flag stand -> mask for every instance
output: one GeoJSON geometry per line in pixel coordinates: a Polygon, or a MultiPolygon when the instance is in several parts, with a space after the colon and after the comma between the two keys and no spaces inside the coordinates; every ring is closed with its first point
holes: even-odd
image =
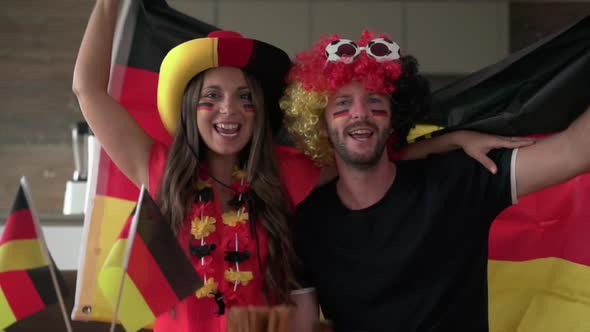
{"type": "Polygon", "coordinates": [[[38,238],[41,243],[41,247],[42,253],[45,259],[48,263],[48,265],[52,281],[60,307],[61,312],[68,332],[73,332],[70,321],[68,318],[66,311],[65,303],[62,296],[62,293],[57,280],[54,263],[51,259],[49,254],[49,250],[43,234],[39,219],[35,209],[34,208],[30,193],[29,192],[28,185],[25,177],[24,176],[20,178],[20,183],[23,189],[24,194],[28,202],[34,223],[38,238]]]}
{"type": "Polygon", "coordinates": [[[127,246],[122,268],[122,275],[119,289],[118,294],[117,302],[116,302],[111,322],[110,332],[114,332],[116,324],[123,291],[124,284],[126,272],[129,261],[130,256],[133,243],[137,229],[138,220],[139,212],[141,208],[141,204],[145,190],[145,187],[142,185],[140,189],[140,195],[138,199],[138,204],[136,208],[137,213],[133,217],[132,222],[130,226],[127,246]]]}

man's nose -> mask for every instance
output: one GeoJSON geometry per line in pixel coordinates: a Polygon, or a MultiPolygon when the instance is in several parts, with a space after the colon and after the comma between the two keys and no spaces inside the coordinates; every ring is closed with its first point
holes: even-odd
{"type": "Polygon", "coordinates": [[[369,108],[367,104],[363,102],[357,101],[358,102],[354,102],[350,110],[350,116],[354,119],[367,119],[370,113],[370,112],[369,108]]]}

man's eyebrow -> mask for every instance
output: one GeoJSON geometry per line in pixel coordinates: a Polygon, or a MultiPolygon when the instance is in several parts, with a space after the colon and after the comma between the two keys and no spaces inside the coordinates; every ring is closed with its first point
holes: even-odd
{"type": "Polygon", "coordinates": [[[370,97],[374,97],[375,96],[383,98],[386,98],[386,96],[382,94],[375,92],[373,92],[369,94],[370,97]]]}
{"type": "Polygon", "coordinates": [[[340,95],[336,95],[335,94],[334,99],[346,98],[350,98],[352,96],[349,94],[338,94],[340,95]]]}

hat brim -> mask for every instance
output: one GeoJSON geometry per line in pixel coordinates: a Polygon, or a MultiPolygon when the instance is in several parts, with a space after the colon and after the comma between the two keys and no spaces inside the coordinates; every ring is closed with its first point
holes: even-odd
{"type": "Polygon", "coordinates": [[[282,112],[279,107],[278,102],[285,86],[285,77],[291,65],[290,59],[286,53],[277,47],[257,40],[245,38],[216,38],[208,37],[191,40],[183,43],[171,49],[162,62],[159,75],[157,97],[158,109],[163,125],[172,136],[176,131],[181,110],[182,97],[188,84],[193,77],[206,70],[212,68],[227,66],[240,68],[254,76],[259,82],[263,90],[266,114],[268,114],[272,130],[275,134],[281,126],[282,118],[282,112]]]}

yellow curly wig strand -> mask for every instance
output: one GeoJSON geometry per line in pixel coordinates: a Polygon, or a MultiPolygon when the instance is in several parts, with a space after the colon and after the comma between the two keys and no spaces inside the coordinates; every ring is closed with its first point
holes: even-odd
{"type": "Polygon", "coordinates": [[[284,124],[294,141],[296,147],[316,163],[321,166],[326,166],[334,163],[334,153],[327,137],[323,134],[322,127],[323,116],[328,100],[328,96],[319,92],[310,91],[303,89],[300,83],[294,82],[287,86],[284,95],[280,101],[280,107],[285,111],[284,124]]]}

